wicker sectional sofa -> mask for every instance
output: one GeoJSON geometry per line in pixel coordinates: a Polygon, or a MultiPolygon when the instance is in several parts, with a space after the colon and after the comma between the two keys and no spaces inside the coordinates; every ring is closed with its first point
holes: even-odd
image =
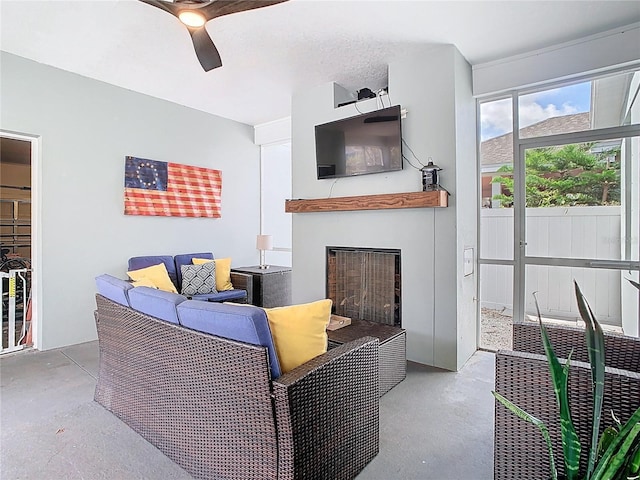
{"type": "MultiPolygon", "coordinates": [[[[559,416],[547,360],[544,354],[538,323],[514,323],[513,328],[513,351],[500,351],[496,354],[495,377],[495,390],[546,424],[551,436],[558,474],[564,474],[559,416]]],[[[496,401],[494,441],[494,480],[509,480],[520,478],[545,480],[550,478],[549,454],[546,445],[538,428],[519,418],[496,401]]],[[[605,334],[606,367],[603,412],[601,431],[612,423],[609,411],[625,422],[640,405],[640,338],[605,334]]],[[[582,447],[580,461],[581,469],[585,469],[591,436],[592,401],[590,368],[584,337],[584,330],[579,328],[547,325],[547,330],[554,349],[559,358],[566,358],[572,352],[568,383],[571,413],[582,447]]]]}
{"type": "MultiPolygon", "coordinates": [[[[128,270],[136,270],[162,263],[165,267],[171,281],[176,288],[178,292],[181,292],[182,284],[182,275],[181,266],[191,264],[194,258],[207,259],[213,260],[215,256],[210,252],[195,253],[179,254],[174,256],[168,255],[153,255],[132,257],[128,259],[128,270]]],[[[217,302],[231,301],[241,303],[253,304],[253,278],[251,275],[235,272],[230,272],[231,281],[234,288],[230,290],[218,291],[212,294],[197,295],[191,298],[208,301],[217,302]]]]}
{"type": "Polygon", "coordinates": [[[104,278],[98,277],[97,309],[95,313],[100,352],[99,375],[95,392],[96,400],[196,478],[209,479],[352,479],[377,455],[379,447],[378,364],[378,339],[365,337],[332,349],[287,373],[279,375],[262,309],[255,307],[187,300],[175,302],[176,296],[144,287],[129,288],[122,293],[104,278]],[[190,314],[194,318],[210,318],[206,332],[184,326],[190,314]],[[216,334],[216,328],[226,329],[237,324],[239,333],[231,331],[216,334]],[[156,296],[152,303],[138,297],[156,296]],[[130,305],[146,307],[146,313],[130,305]]]}

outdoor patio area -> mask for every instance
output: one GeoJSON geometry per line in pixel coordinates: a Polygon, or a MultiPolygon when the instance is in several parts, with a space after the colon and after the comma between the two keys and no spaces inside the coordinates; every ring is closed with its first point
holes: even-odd
{"type": "MultiPolygon", "coordinates": [[[[0,360],[2,399],[0,414],[2,420],[0,478],[99,479],[186,479],[192,477],[100,405],[93,401],[98,365],[97,341],[44,352],[27,351],[5,356],[0,360]]],[[[493,478],[493,445],[494,401],[490,391],[494,388],[494,354],[478,350],[459,372],[450,372],[409,362],[406,379],[380,399],[380,452],[360,474],[357,479],[402,480],[435,479],[442,480],[468,478],[480,480],[493,478]]]]}
{"type": "MultiPolygon", "coordinates": [[[[510,310],[506,309],[498,310],[486,308],[481,308],[481,339],[480,348],[490,351],[507,350],[511,350],[513,346],[513,318],[510,310]]],[[[565,319],[557,319],[546,317],[542,318],[545,323],[568,326],[575,326],[584,328],[584,321],[577,319],[572,321],[565,319]]],[[[622,334],[622,328],[615,326],[602,324],[603,331],[622,334]]],[[[537,321],[534,316],[529,315],[527,321],[535,322],[537,321]]]]}

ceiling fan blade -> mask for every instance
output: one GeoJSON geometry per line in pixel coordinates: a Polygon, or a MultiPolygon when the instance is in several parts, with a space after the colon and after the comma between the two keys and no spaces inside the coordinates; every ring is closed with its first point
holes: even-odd
{"type": "Polygon", "coordinates": [[[205,72],[222,66],[221,58],[218,51],[210,37],[205,27],[204,26],[198,29],[189,29],[196,54],[205,72]]]}
{"type": "Polygon", "coordinates": [[[269,6],[284,2],[288,0],[181,0],[170,1],[164,0],[139,0],[145,3],[167,12],[179,19],[182,12],[187,11],[199,12],[204,18],[205,25],[200,27],[192,26],[188,21],[186,27],[191,35],[196,54],[204,70],[208,71],[222,66],[222,62],[218,51],[206,30],[206,23],[210,20],[221,16],[269,6]]]}
{"type": "Polygon", "coordinates": [[[198,8],[203,13],[208,21],[209,20],[222,16],[245,11],[269,6],[288,1],[289,0],[213,0],[213,1],[198,8]]]}
{"type": "Polygon", "coordinates": [[[142,2],[151,5],[167,12],[177,17],[179,13],[180,7],[179,9],[179,4],[158,0],[139,0],[142,2]]]}

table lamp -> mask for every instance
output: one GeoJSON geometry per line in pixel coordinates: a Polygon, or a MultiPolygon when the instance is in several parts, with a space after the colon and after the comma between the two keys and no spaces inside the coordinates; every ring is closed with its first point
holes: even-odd
{"type": "Polygon", "coordinates": [[[260,252],[260,262],[259,269],[266,269],[270,267],[265,263],[265,250],[273,250],[272,239],[272,235],[257,235],[256,247],[260,252]]]}

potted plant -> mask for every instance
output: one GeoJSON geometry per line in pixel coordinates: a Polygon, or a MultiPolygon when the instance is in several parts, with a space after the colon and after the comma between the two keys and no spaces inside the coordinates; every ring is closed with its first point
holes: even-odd
{"type": "MultiPolygon", "coordinates": [[[[640,407],[635,411],[624,425],[616,420],[616,425],[609,427],[599,436],[602,410],[605,370],[604,333],[576,282],[574,282],[577,302],[581,316],[586,325],[585,336],[591,369],[593,397],[592,433],[586,472],[579,472],[579,464],[581,445],[571,417],[567,385],[571,354],[563,366],[555,354],[538,308],[538,316],[544,348],[559,409],[565,473],[566,480],[593,480],[638,479],[640,474],[640,407]]],[[[551,440],[547,427],[543,422],[494,391],[494,397],[516,415],[538,427],[542,434],[549,452],[552,480],[558,479],[551,440]]],[[[631,282],[636,288],[640,288],[637,282],[631,282]]]]}

